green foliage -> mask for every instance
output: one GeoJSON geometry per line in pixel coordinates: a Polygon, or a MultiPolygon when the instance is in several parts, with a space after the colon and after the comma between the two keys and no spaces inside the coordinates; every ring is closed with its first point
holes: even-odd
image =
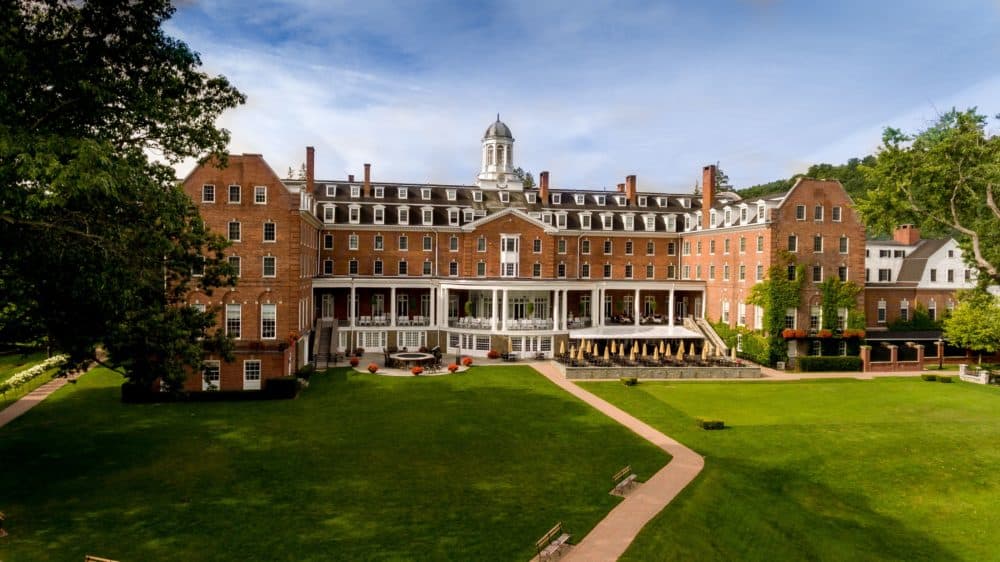
{"type": "Polygon", "coordinates": [[[798,178],[805,177],[839,180],[849,195],[855,200],[865,195],[868,189],[868,184],[863,171],[863,166],[875,164],[876,157],[869,155],[861,159],[857,158],[851,158],[843,165],[835,165],[824,163],[811,165],[805,174],[795,174],[791,178],[779,180],[753,186],[739,190],[738,193],[745,199],[753,198],[789,190],[798,178]]]}
{"type": "Polygon", "coordinates": [[[930,381],[932,382],[937,380],[937,375],[933,374],[922,374],[920,378],[924,381],[930,381]]]}
{"type": "Polygon", "coordinates": [[[775,193],[779,193],[789,190],[794,183],[794,179],[782,179],[766,183],[759,184],[738,190],[736,191],[742,198],[747,199],[755,198],[775,193]]]}
{"type": "Polygon", "coordinates": [[[932,319],[927,309],[923,304],[918,302],[914,308],[910,317],[908,320],[897,319],[888,325],[888,328],[893,331],[922,330],[937,330],[941,329],[942,321],[932,319]]]}
{"type": "Polygon", "coordinates": [[[717,192],[728,191],[733,191],[734,189],[728,176],[717,161],[715,175],[715,188],[717,192]]]}
{"type": "Polygon", "coordinates": [[[742,335],[742,351],[738,351],[738,356],[763,365],[773,365],[772,359],[771,340],[766,336],[745,327],[732,328],[727,324],[720,321],[711,325],[729,348],[737,348],[738,335],[742,335]]]}
{"type": "Polygon", "coordinates": [[[943,338],[953,345],[981,352],[993,353],[1000,350],[1000,297],[993,296],[985,291],[977,290],[973,291],[960,291],[958,297],[958,304],[948,317],[943,321],[943,338]]]}
{"type": "Polygon", "coordinates": [[[848,318],[858,313],[857,298],[863,287],[849,281],[842,281],[834,277],[828,277],[820,284],[819,288],[821,299],[822,323],[821,328],[831,330],[837,327],[838,309],[848,309],[848,318]]]}
{"type": "Polygon", "coordinates": [[[723,420],[719,420],[707,418],[697,417],[696,421],[699,427],[706,430],[720,430],[725,428],[725,424],[723,420]]]}
{"type": "Polygon", "coordinates": [[[112,363],[143,385],[160,378],[176,389],[188,370],[199,370],[205,347],[226,353],[229,344],[214,326],[214,311],[201,313],[180,306],[194,287],[210,295],[212,288],[233,284],[233,272],[222,256],[227,241],[208,232],[191,200],[179,189],[171,163],[224,151],[230,135],[214,125],[221,112],[245,100],[225,79],[201,73],[199,57],[184,44],[165,35],[160,26],[174,11],[167,0],[140,0],[133,2],[48,2],[17,2],[4,10],[0,26],[4,86],[0,96],[0,220],[0,341],[47,340],[52,346],[69,353],[73,364],[93,359],[96,345],[103,342],[112,363]],[[204,277],[192,278],[192,271],[204,265],[204,277]],[[150,154],[158,154],[164,162],[150,161],[150,154]]]}
{"type": "Polygon", "coordinates": [[[621,377],[620,380],[625,386],[634,386],[638,384],[638,377],[621,377]]]}
{"type": "Polygon", "coordinates": [[[937,381],[943,383],[953,383],[954,377],[949,375],[938,375],[937,377],[937,381]]]}
{"type": "Polygon", "coordinates": [[[516,167],[513,171],[514,176],[521,180],[525,189],[529,189],[535,187],[535,182],[533,176],[531,172],[527,172],[520,167],[516,167]]]}
{"type": "Polygon", "coordinates": [[[801,356],[797,358],[799,370],[804,372],[827,371],[862,371],[863,363],[860,357],[850,356],[801,356]]]}
{"type": "Polygon", "coordinates": [[[784,251],[778,258],[775,264],[769,268],[767,278],[752,287],[747,302],[763,308],[764,312],[763,327],[769,339],[768,347],[770,358],[767,364],[771,365],[787,359],[786,345],[780,333],[784,327],[786,309],[798,308],[801,301],[801,292],[805,279],[805,268],[802,264],[795,265],[795,279],[788,279],[787,268],[796,263],[794,255],[784,251]]]}
{"type": "Polygon", "coordinates": [[[886,128],[876,162],[862,167],[871,190],[856,202],[870,232],[887,233],[900,224],[913,223],[931,235],[957,235],[966,261],[980,271],[980,280],[984,285],[1000,282],[1000,208],[997,204],[996,186],[1000,185],[1000,137],[987,132],[987,119],[973,108],[962,111],[954,109],[940,116],[937,122],[917,134],[906,134],[897,129],[886,128]]]}

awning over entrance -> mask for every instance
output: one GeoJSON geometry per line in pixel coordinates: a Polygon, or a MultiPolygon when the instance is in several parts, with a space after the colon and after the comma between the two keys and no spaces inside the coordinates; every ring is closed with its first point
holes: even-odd
{"type": "Polygon", "coordinates": [[[639,339],[704,339],[701,334],[679,326],[649,325],[608,325],[598,327],[569,330],[569,339],[639,339]]]}

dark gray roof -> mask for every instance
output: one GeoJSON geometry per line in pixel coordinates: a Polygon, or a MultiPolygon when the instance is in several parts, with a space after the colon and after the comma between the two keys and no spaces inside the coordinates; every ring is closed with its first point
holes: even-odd
{"type": "Polygon", "coordinates": [[[513,139],[513,137],[510,129],[506,124],[499,120],[499,115],[497,120],[489,126],[484,134],[484,138],[496,137],[513,139]]]}
{"type": "Polygon", "coordinates": [[[947,238],[936,240],[922,240],[918,246],[907,256],[903,260],[897,279],[897,283],[919,283],[922,277],[927,264],[927,259],[948,242],[947,238]]]}

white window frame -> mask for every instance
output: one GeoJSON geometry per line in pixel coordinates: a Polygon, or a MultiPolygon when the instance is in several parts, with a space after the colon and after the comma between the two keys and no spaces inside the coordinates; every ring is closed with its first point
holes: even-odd
{"type": "Polygon", "coordinates": [[[267,204],[267,186],[254,186],[254,204],[267,204]]]}
{"type": "Polygon", "coordinates": [[[361,206],[357,204],[353,204],[349,206],[349,224],[360,224],[360,214],[361,206]]]}
{"type": "Polygon", "coordinates": [[[421,188],[421,199],[424,200],[430,200],[432,195],[431,188],[421,188]]]}
{"type": "Polygon", "coordinates": [[[397,207],[397,220],[398,224],[403,225],[409,225],[409,208],[405,206],[397,207]]]}
{"type": "Polygon", "coordinates": [[[262,340],[273,340],[277,338],[277,305],[272,303],[261,303],[261,321],[260,332],[262,340]],[[267,327],[266,323],[269,319],[271,323],[270,328],[270,335],[268,336],[267,327]]]}
{"type": "Polygon", "coordinates": [[[272,221],[265,221],[262,226],[262,241],[265,243],[276,243],[276,235],[277,225],[272,221]],[[268,226],[272,226],[271,231],[272,236],[269,239],[268,234],[268,226]]]}
{"type": "Polygon", "coordinates": [[[202,203],[216,203],[216,186],[212,184],[206,184],[202,186],[202,203]],[[211,198],[207,198],[206,195],[208,194],[209,188],[211,192],[211,198]]]}
{"type": "Polygon", "coordinates": [[[375,205],[373,208],[373,224],[381,225],[385,223],[385,206],[381,205],[375,205]]]}
{"type": "Polygon", "coordinates": [[[561,204],[561,194],[555,193],[551,195],[551,200],[552,204],[561,204]]]}
{"type": "Polygon", "coordinates": [[[266,278],[276,278],[277,274],[277,257],[268,255],[262,257],[262,276],[266,278]],[[267,264],[268,260],[271,260],[273,265],[272,270],[272,274],[268,275],[267,272],[267,264]]]}
{"type": "Polygon", "coordinates": [[[335,206],[332,204],[325,204],[323,207],[323,223],[331,224],[335,222],[335,206]]]}
{"type": "Polygon", "coordinates": [[[260,360],[244,360],[243,367],[243,390],[260,390],[261,386],[262,372],[260,360]]]}

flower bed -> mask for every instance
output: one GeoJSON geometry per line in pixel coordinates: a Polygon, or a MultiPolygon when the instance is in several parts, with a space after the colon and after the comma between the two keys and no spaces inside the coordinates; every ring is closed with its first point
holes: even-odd
{"type": "Polygon", "coordinates": [[[6,380],[0,383],[0,394],[5,394],[10,391],[15,390],[26,384],[33,379],[41,375],[51,368],[64,361],[68,357],[65,355],[57,355],[43,361],[29,368],[19,372],[13,375],[6,380]]]}

